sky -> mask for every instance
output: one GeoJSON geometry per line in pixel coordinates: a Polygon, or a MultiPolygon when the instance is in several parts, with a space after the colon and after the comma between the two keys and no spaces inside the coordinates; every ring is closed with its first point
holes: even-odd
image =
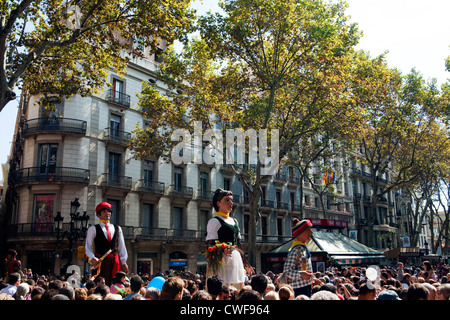
{"type": "MultiPolygon", "coordinates": [[[[450,0],[346,0],[349,6],[346,12],[351,17],[350,22],[355,22],[359,25],[359,29],[363,31],[363,36],[356,48],[366,50],[374,57],[387,52],[386,59],[390,67],[395,67],[405,74],[414,68],[422,74],[425,80],[436,78],[439,85],[450,79],[450,73],[445,71],[445,60],[450,54],[450,20],[447,16],[450,12],[450,0]]],[[[19,95],[16,101],[9,103],[0,113],[0,163],[5,163],[10,152],[18,107],[19,95]]],[[[217,0],[195,0],[193,6],[201,15],[209,10],[214,11],[218,10],[217,0]]],[[[3,179],[0,169],[0,183],[3,179]]]]}

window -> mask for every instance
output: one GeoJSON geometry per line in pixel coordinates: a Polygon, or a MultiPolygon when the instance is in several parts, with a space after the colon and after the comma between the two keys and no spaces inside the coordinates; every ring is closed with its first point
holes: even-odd
{"type": "Polygon", "coordinates": [[[268,235],[267,221],[268,221],[267,217],[266,216],[262,216],[261,219],[261,233],[263,236],[268,235]]]}
{"type": "Polygon", "coordinates": [[[154,205],[152,204],[148,204],[144,203],[143,205],[143,209],[142,222],[144,228],[148,228],[149,229],[154,227],[154,215],[153,217],[154,209],[154,205]]]}
{"type": "Polygon", "coordinates": [[[144,160],[143,163],[143,167],[144,171],[143,175],[144,181],[144,186],[147,187],[151,187],[151,182],[154,181],[154,162],[152,161],[144,160]]]}
{"type": "Polygon", "coordinates": [[[121,154],[120,154],[113,152],[109,152],[109,165],[108,169],[109,177],[109,182],[114,183],[119,183],[120,181],[121,167],[121,154]]]}
{"type": "Polygon", "coordinates": [[[276,193],[276,199],[278,208],[282,207],[281,206],[282,199],[281,198],[281,191],[277,190],[276,193]]]}
{"type": "Polygon", "coordinates": [[[134,49],[135,53],[143,54],[144,50],[144,40],[142,38],[138,37],[136,37],[134,45],[134,49]]]}
{"type": "Polygon", "coordinates": [[[306,206],[310,206],[310,197],[309,195],[305,195],[304,198],[305,207],[306,206]]]}
{"type": "Polygon", "coordinates": [[[202,192],[208,190],[208,173],[204,172],[200,172],[200,188],[202,192]]]}
{"type": "Polygon", "coordinates": [[[208,210],[200,210],[200,222],[199,227],[202,237],[205,233],[206,234],[208,220],[208,210]]]}
{"type": "Polygon", "coordinates": [[[266,205],[266,187],[261,187],[261,203],[264,205],[266,205]]]}
{"type": "Polygon", "coordinates": [[[122,119],[121,117],[117,115],[111,114],[110,121],[110,139],[117,140],[115,141],[120,141],[121,137],[121,123],[122,119]]]}
{"type": "Polygon", "coordinates": [[[369,207],[365,206],[363,208],[363,216],[360,218],[367,219],[369,216],[369,207]]]}
{"type": "Polygon", "coordinates": [[[277,217],[277,234],[278,236],[282,236],[283,234],[283,218],[281,217],[277,217]]]}
{"type": "Polygon", "coordinates": [[[231,184],[230,179],[226,178],[225,177],[223,181],[224,189],[225,190],[231,190],[231,184]]]}
{"type": "Polygon", "coordinates": [[[155,53],[154,56],[155,62],[161,63],[163,60],[163,52],[164,54],[163,50],[158,48],[155,53]]]}
{"type": "Polygon", "coordinates": [[[249,196],[248,191],[244,189],[243,192],[244,202],[242,203],[247,204],[248,204],[250,199],[249,196]]]}
{"type": "Polygon", "coordinates": [[[120,80],[114,78],[113,81],[112,86],[113,94],[112,96],[115,103],[117,103],[122,104],[124,100],[124,82],[120,80]]]}
{"type": "Polygon", "coordinates": [[[248,234],[249,230],[249,224],[250,216],[247,212],[245,215],[244,213],[244,233],[247,234],[248,234]]]}
{"type": "Polygon", "coordinates": [[[183,223],[183,208],[181,207],[174,207],[173,210],[173,223],[174,235],[179,237],[180,236],[182,235],[183,223]]]}
{"type": "Polygon", "coordinates": [[[42,106],[41,110],[41,114],[42,118],[46,118],[49,122],[51,118],[52,119],[58,118],[61,114],[61,102],[59,101],[52,101],[47,104],[42,106]]]}
{"type": "Polygon", "coordinates": [[[175,167],[174,170],[174,185],[175,191],[182,191],[183,181],[183,168],[179,167],[175,167]]]}
{"type": "Polygon", "coordinates": [[[295,179],[295,172],[293,167],[289,167],[288,169],[289,173],[289,178],[291,179],[295,179]]]}
{"type": "Polygon", "coordinates": [[[39,169],[39,175],[54,175],[56,170],[57,158],[58,144],[40,144],[39,147],[38,163],[39,169]]]}
{"type": "Polygon", "coordinates": [[[352,180],[353,193],[359,193],[358,190],[358,185],[356,180],[352,180]]]}

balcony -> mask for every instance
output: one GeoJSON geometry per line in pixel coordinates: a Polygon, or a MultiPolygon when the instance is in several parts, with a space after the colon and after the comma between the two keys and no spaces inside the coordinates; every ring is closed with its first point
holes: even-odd
{"type": "Polygon", "coordinates": [[[370,173],[363,171],[362,174],[362,176],[370,179],[373,177],[372,173],[370,173]]]}
{"type": "Polygon", "coordinates": [[[138,190],[142,192],[150,193],[160,195],[164,195],[165,189],[165,184],[161,182],[156,181],[152,181],[144,179],[140,179],[142,180],[139,180],[139,185],[138,190]]]}
{"type": "Polygon", "coordinates": [[[275,208],[275,202],[271,200],[261,199],[261,207],[264,208],[275,208]]]}
{"type": "Polygon", "coordinates": [[[85,135],[86,133],[87,122],[85,121],[75,119],[54,117],[44,117],[42,118],[38,118],[25,121],[23,125],[22,132],[23,136],[27,136],[35,134],[48,133],[63,133],[72,134],[85,135]]]}
{"type": "Polygon", "coordinates": [[[130,177],[117,175],[115,174],[103,173],[102,176],[103,178],[100,184],[103,187],[109,187],[113,188],[131,190],[132,184],[132,178],[130,177]]]}
{"type": "Polygon", "coordinates": [[[70,223],[63,223],[60,230],[57,229],[56,224],[52,222],[47,223],[30,223],[14,224],[8,225],[8,236],[12,238],[29,237],[55,237],[59,234],[60,235],[65,232],[70,232],[70,223]]]}
{"type": "Polygon", "coordinates": [[[113,143],[117,145],[126,146],[131,139],[131,133],[108,127],[108,128],[105,129],[105,135],[104,139],[106,143],[113,143]]]}
{"type": "Polygon", "coordinates": [[[136,227],[138,228],[130,227],[132,228],[131,232],[124,231],[124,238],[130,238],[132,237],[145,240],[172,240],[195,241],[205,241],[205,231],[199,230],[178,229],[164,228],[142,227],[136,227]]]}
{"type": "Polygon", "coordinates": [[[289,183],[295,185],[300,185],[301,183],[300,184],[300,179],[299,177],[291,176],[290,176],[288,180],[289,183]]]}
{"type": "Polygon", "coordinates": [[[176,197],[184,198],[187,199],[191,199],[193,196],[193,189],[192,187],[188,187],[175,184],[171,185],[170,184],[170,188],[169,195],[176,197]]]}
{"type": "Polygon", "coordinates": [[[26,223],[22,224],[13,224],[8,226],[8,237],[21,237],[42,236],[46,237],[51,236],[56,236],[56,229],[54,223],[26,223]]]}
{"type": "Polygon", "coordinates": [[[277,202],[277,209],[282,210],[289,210],[289,204],[285,202],[277,202]]]}
{"type": "MultiPolygon", "coordinates": [[[[121,226],[123,234],[125,239],[130,240],[142,239],[143,240],[160,240],[164,241],[171,240],[180,240],[190,242],[194,242],[199,241],[204,244],[206,234],[205,230],[195,230],[183,229],[163,228],[145,227],[121,226]]],[[[58,230],[55,223],[50,222],[48,223],[32,223],[12,224],[8,226],[7,234],[10,240],[21,238],[29,237],[52,238],[56,239],[58,234],[60,235],[66,231],[70,231],[70,223],[63,223],[61,230],[58,230]]],[[[265,243],[280,244],[292,239],[292,236],[274,235],[257,235],[257,243],[265,243]]],[[[244,243],[248,241],[248,234],[242,234],[244,243]]]]}
{"type": "Polygon", "coordinates": [[[111,89],[109,89],[108,92],[108,103],[113,104],[113,105],[128,109],[130,106],[130,95],[128,95],[122,92],[111,89]]]}
{"type": "Polygon", "coordinates": [[[200,201],[211,202],[212,202],[213,196],[214,196],[214,192],[210,190],[200,188],[200,189],[197,190],[197,195],[196,199],[200,201]]]}
{"type": "Polygon", "coordinates": [[[15,177],[16,183],[20,184],[33,183],[75,183],[88,184],[90,180],[90,171],[86,169],[67,167],[31,167],[17,170],[15,177]]]}
{"type": "Polygon", "coordinates": [[[386,197],[380,196],[382,197],[378,197],[378,201],[379,203],[383,203],[387,204],[388,203],[388,199],[386,197]]]}
{"type": "Polygon", "coordinates": [[[288,176],[286,174],[280,173],[276,173],[273,177],[273,182],[276,184],[283,184],[288,180],[288,176]]]}
{"type": "Polygon", "coordinates": [[[383,184],[388,184],[388,180],[384,178],[377,177],[378,181],[383,184]]]}

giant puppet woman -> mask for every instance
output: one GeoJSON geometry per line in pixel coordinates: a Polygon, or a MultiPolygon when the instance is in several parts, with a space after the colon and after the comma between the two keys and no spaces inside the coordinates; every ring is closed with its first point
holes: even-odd
{"type": "MultiPolygon", "coordinates": [[[[226,285],[232,285],[241,290],[244,285],[246,272],[251,276],[254,272],[253,268],[248,263],[245,258],[242,245],[240,239],[240,231],[238,223],[236,219],[230,216],[233,206],[233,195],[231,191],[221,189],[217,189],[214,194],[212,202],[216,212],[214,217],[208,221],[207,228],[207,233],[206,240],[209,246],[213,246],[217,242],[231,244],[232,248],[226,248],[224,254],[224,266],[218,270],[217,275],[223,280],[226,285]]],[[[214,275],[212,270],[207,270],[207,277],[214,275]]]]}

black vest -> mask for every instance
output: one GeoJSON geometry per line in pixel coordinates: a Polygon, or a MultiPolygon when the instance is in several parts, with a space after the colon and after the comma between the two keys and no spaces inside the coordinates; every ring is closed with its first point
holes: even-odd
{"type": "Polygon", "coordinates": [[[218,241],[220,242],[231,243],[232,245],[236,245],[238,240],[239,228],[236,219],[234,219],[235,223],[235,225],[231,225],[226,223],[223,219],[216,217],[215,218],[220,221],[221,226],[218,231],[218,241]]]}
{"type": "MultiPolygon", "coordinates": [[[[118,242],[118,229],[115,225],[113,226],[114,230],[114,235],[111,240],[112,241],[108,241],[104,234],[102,229],[98,223],[96,226],[95,224],[96,230],[96,236],[94,239],[95,250],[95,254],[99,256],[103,256],[109,249],[111,249],[113,254],[117,252],[118,242]]],[[[111,228],[111,225],[108,226],[111,228]]]]}

